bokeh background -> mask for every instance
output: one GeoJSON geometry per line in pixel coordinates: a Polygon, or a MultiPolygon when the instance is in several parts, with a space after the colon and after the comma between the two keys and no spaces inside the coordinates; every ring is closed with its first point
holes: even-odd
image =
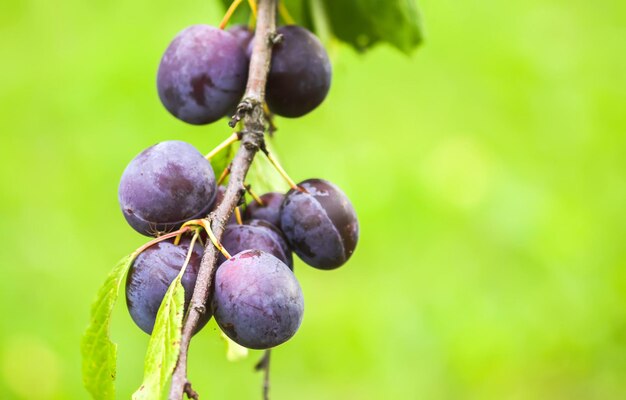
{"type": "MultiPolygon", "coordinates": [[[[321,272],[297,263],[296,270],[306,295],[305,321],[295,338],[273,353],[272,394],[274,399],[613,399],[626,398],[626,12],[624,1],[530,0],[522,2],[421,0],[428,40],[410,58],[384,45],[363,56],[346,47],[333,48],[334,82],[328,99],[316,112],[297,120],[280,120],[274,147],[293,178],[324,177],[338,184],[351,197],[360,217],[362,237],[352,261],[339,271],[321,272]]],[[[127,162],[145,147],[166,139],[187,140],[206,152],[230,133],[225,123],[193,128],[174,119],[160,106],[155,89],[155,73],[161,54],[173,36],[188,24],[219,22],[222,12],[215,0],[146,1],[17,0],[0,5],[0,265],[0,399],[87,399],[81,383],[79,343],[96,290],[116,261],[146,241],[126,225],[117,206],[117,182],[127,162]]],[[[214,323],[193,340],[191,355],[191,381],[205,399],[260,399],[261,375],[251,372],[259,352],[242,362],[228,363],[214,323]]],[[[127,399],[140,383],[147,336],[133,325],[121,300],[115,310],[112,334],[119,346],[118,397],[127,399]]]]}

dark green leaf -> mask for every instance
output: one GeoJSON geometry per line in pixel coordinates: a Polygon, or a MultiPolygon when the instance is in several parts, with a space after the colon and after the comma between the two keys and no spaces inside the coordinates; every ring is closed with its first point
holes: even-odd
{"type": "Polygon", "coordinates": [[[210,161],[217,179],[223,171],[231,162],[239,146],[240,142],[235,142],[215,155],[210,161]]]}
{"type": "Polygon", "coordinates": [[[182,268],[180,272],[169,287],[158,311],[153,331],[149,342],[144,364],[144,378],[141,386],[132,396],[132,400],[146,399],[150,400],[162,398],[167,383],[173,371],[179,355],[184,307],[184,290],[181,281],[185,268],[182,268]]]}
{"type": "Polygon", "coordinates": [[[412,0],[347,0],[343,1],[325,0],[307,0],[312,3],[323,2],[330,22],[332,32],[337,38],[350,44],[358,50],[364,50],[379,42],[387,42],[407,54],[422,41],[422,30],[420,18],[416,2],[412,0]]]}
{"type": "MultiPolygon", "coordinates": [[[[423,40],[423,33],[419,11],[415,0],[284,0],[283,3],[291,16],[297,24],[312,30],[325,42],[331,35],[361,51],[367,50],[376,43],[388,43],[406,53],[410,53],[423,40]]],[[[245,4],[241,4],[231,20],[231,24],[248,22],[250,17],[250,8],[245,4]]],[[[226,10],[230,5],[232,0],[221,0],[226,10]]],[[[287,23],[283,17],[279,19],[282,24],[287,23]]]]}
{"type": "Polygon", "coordinates": [[[134,258],[135,253],[122,258],[109,275],[98,293],[96,300],[92,306],[90,323],[81,341],[82,365],[83,383],[94,399],[115,399],[115,388],[114,383],[116,372],[116,365],[117,345],[110,340],[109,331],[112,310],[117,299],[120,285],[134,258]]]}
{"type": "MultiPolygon", "coordinates": [[[[307,27],[310,27],[310,23],[308,6],[305,1],[299,0],[283,0],[282,2],[287,10],[290,16],[295,20],[296,24],[307,27]]],[[[289,24],[279,13],[279,23],[283,25],[289,24]]]]}

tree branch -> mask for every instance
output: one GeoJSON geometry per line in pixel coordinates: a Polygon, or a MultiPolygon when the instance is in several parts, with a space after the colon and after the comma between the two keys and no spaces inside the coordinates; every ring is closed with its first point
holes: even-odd
{"type": "Polygon", "coordinates": [[[264,352],[262,357],[256,365],[255,368],[256,371],[263,371],[263,384],[262,388],[263,400],[269,400],[270,378],[270,365],[271,349],[264,350],[264,352]]]}
{"type": "MultiPolygon", "coordinates": [[[[210,216],[213,233],[219,241],[223,233],[226,222],[245,191],[244,184],[245,178],[256,153],[264,144],[265,119],[263,109],[266,82],[271,60],[271,49],[275,39],[277,0],[258,0],[258,10],[254,44],[249,67],[249,75],[243,100],[238,107],[237,114],[230,123],[235,123],[243,117],[243,128],[240,146],[231,164],[230,179],[222,201],[210,216]]],[[[200,316],[208,311],[216,267],[218,252],[214,245],[208,240],[205,248],[187,317],[183,326],[179,358],[172,377],[169,400],[181,400],[186,387],[189,383],[187,375],[187,361],[190,342],[200,316]]]]}

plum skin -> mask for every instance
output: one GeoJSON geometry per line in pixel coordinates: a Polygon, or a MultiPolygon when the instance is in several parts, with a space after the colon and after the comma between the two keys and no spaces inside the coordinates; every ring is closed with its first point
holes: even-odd
{"type": "MultiPolygon", "coordinates": [[[[281,26],[277,31],[282,35],[282,40],[273,47],[271,65],[267,80],[267,87],[266,100],[271,111],[283,117],[296,118],[308,113],[320,105],[327,96],[331,83],[332,69],[326,50],[317,37],[305,28],[294,25],[281,26]]],[[[249,54],[252,43],[248,46],[249,54]]]]}
{"type": "Polygon", "coordinates": [[[221,265],[216,272],[214,293],[212,303],[213,314],[217,323],[227,336],[240,345],[253,349],[265,349],[277,346],[288,340],[295,334],[301,323],[304,309],[304,301],[301,288],[295,277],[285,264],[270,254],[257,250],[246,250],[235,255],[221,265]]]}
{"type": "Polygon", "coordinates": [[[347,197],[338,187],[327,181],[319,179],[310,179],[297,184],[300,189],[292,189],[288,192],[281,209],[281,228],[291,247],[298,256],[309,265],[319,269],[328,270],[337,268],[345,264],[354,252],[358,240],[359,230],[358,220],[354,209],[347,197]]]}
{"type": "Polygon", "coordinates": [[[280,209],[285,197],[285,193],[269,192],[259,196],[263,203],[263,205],[259,204],[256,200],[251,201],[247,206],[244,215],[245,219],[256,219],[265,220],[277,227],[280,225],[280,209]]]}
{"type": "Polygon", "coordinates": [[[288,267],[293,271],[294,271],[292,250],[283,232],[276,226],[272,224],[265,220],[259,219],[246,220],[244,224],[256,227],[260,227],[264,228],[267,233],[271,234],[276,242],[278,242],[287,258],[285,262],[288,267]]]}
{"type": "MultiPolygon", "coordinates": [[[[236,224],[227,225],[224,231],[220,242],[231,255],[246,250],[260,250],[271,254],[280,260],[293,270],[293,259],[291,251],[287,245],[279,230],[270,224],[260,220],[251,220],[242,225],[236,224]]],[[[226,259],[220,253],[218,263],[223,263],[226,259]]]]}
{"type": "Polygon", "coordinates": [[[118,191],[120,207],[129,225],[141,234],[152,236],[177,229],[188,220],[205,216],[209,211],[217,192],[213,170],[210,164],[199,151],[190,144],[180,141],[165,141],[148,148],[135,157],[128,165],[122,175],[118,191]]]}
{"type": "Polygon", "coordinates": [[[172,115],[185,122],[196,125],[208,124],[222,118],[227,112],[235,107],[244,93],[248,70],[248,61],[239,39],[230,33],[208,25],[193,25],[180,32],[169,45],[162,58],[157,74],[157,87],[160,100],[165,107],[172,115]]]}
{"type": "MultiPolygon", "coordinates": [[[[171,239],[157,243],[149,247],[136,257],[129,270],[126,281],[126,301],[129,312],[133,320],[144,332],[151,334],[153,329],[158,310],[167,290],[182,268],[190,245],[190,238],[184,237],[177,247],[171,239]]],[[[204,248],[196,241],[188,264],[181,280],[184,291],[184,305],[185,313],[189,306],[195,285],[204,248]]],[[[208,311],[201,315],[196,329],[197,333],[212,317],[208,311]]]]}
{"type": "Polygon", "coordinates": [[[254,32],[246,25],[240,25],[235,25],[229,28],[227,31],[236,38],[239,44],[246,54],[247,57],[249,58],[247,51],[248,46],[254,36],[254,32]]]}

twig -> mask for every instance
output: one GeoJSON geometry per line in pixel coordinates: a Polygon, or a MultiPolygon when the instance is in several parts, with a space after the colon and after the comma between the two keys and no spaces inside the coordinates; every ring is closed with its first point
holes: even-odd
{"type": "MultiPolygon", "coordinates": [[[[259,0],[257,22],[246,90],[242,101],[238,107],[237,114],[230,123],[233,127],[242,117],[245,125],[241,135],[241,144],[231,164],[231,176],[222,201],[210,216],[215,237],[220,240],[227,221],[244,192],[244,181],[253,159],[258,150],[264,146],[264,136],[265,124],[263,108],[265,89],[271,56],[271,50],[275,37],[277,0],[259,0]]],[[[186,387],[189,382],[187,376],[187,359],[190,341],[201,315],[207,312],[215,274],[215,268],[218,252],[211,242],[207,242],[201,263],[188,314],[183,327],[178,361],[172,377],[169,400],[181,400],[186,387]]]]}
{"type": "Polygon", "coordinates": [[[186,382],[188,383],[185,383],[184,390],[185,393],[189,399],[199,400],[199,396],[197,392],[194,391],[192,387],[190,382],[186,382]]]}
{"type": "Polygon", "coordinates": [[[259,361],[255,366],[255,371],[264,371],[263,384],[263,400],[269,400],[270,378],[270,363],[271,349],[267,349],[264,353],[262,357],[259,361]]]}

